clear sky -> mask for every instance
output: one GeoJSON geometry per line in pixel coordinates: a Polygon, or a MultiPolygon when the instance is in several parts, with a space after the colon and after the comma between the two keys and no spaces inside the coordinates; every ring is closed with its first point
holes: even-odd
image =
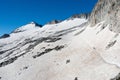
{"type": "Polygon", "coordinates": [[[98,0],[0,0],[0,35],[4,34],[5,33],[9,33],[15,29],[32,21],[34,21],[40,24],[44,24],[50,21],[55,19],[62,20],[63,20],[69,17],[74,14],[83,13],[87,13],[91,12],[91,11],[98,0]]]}

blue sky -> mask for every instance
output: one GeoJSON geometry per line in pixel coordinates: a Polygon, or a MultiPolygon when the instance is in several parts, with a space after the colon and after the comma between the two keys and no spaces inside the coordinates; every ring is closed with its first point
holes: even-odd
{"type": "Polygon", "coordinates": [[[87,13],[91,12],[91,11],[98,0],[0,0],[0,35],[4,34],[5,33],[9,33],[15,29],[32,21],[34,21],[40,24],[44,24],[50,21],[55,19],[62,20],[63,20],[69,17],[74,14],[83,13],[87,13]]]}

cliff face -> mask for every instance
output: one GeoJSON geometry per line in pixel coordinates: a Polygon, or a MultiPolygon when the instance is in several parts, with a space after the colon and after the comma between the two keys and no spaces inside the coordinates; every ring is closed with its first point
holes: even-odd
{"type": "Polygon", "coordinates": [[[99,0],[94,9],[93,10],[92,14],[91,12],[90,20],[91,26],[93,26],[98,23],[102,21],[105,21],[105,23],[110,25],[109,29],[112,31],[119,33],[120,31],[120,0],[99,0]]]}

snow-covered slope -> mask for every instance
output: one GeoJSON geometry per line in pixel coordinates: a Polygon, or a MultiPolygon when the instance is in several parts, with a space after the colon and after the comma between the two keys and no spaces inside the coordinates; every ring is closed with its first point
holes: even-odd
{"type": "MultiPolygon", "coordinates": [[[[49,58],[51,54],[51,57],[56,58],[58,58],[54,56],[59,53],[63,49],[67,47],[70,42],[71,41],[72,41],[74,35],[73,32],[79,29],[84,29],[83,24],[84,26],[87,21],[87,20],[83,18],[82,19],[76,18],[72,20],[66,20],[60,23],[56,24],[54,24],[46,25],[42,27],[36,26],[36,24],[32,22],[33,23],[28,24],[17,29],[10,34],[10,37],[0,39],[0,71],[1,79],[4,80],[26,80],[27,78],[27,75],[31,75],[32,76],[30,77],[34,77],[34,75],[37,75],[37,73],[36,71],[38,71],[43,68],[42,65],[48,67],[50,67],[46,65],[52,65],[51,62],[46,64],[43,62],[46,61],[53,60],[49,58]],[[29,71],[33,71],[32,73],[30,72],[24,72],[29,68],[34,69],[29,71]],[[37,68],[35,67],[41,66],[41,68],[37,68]],[[40,61],[43,60],[42,62],[40,61]],[[33,76],[32,75],[33,74],[34,74],[33,76]],[[25,75],[26,77],[24,77],[25,75]],[[56,54],[53,54],[54,53],[56,54]],[[38,64],[39,63],[41,64],[38,64]],[[35,70],[35,73],[34,71],[35,70]],[[12,74],[9,74],[10,73],[12,74]]],[[[30,79],[33,80],[33,79],[29,77],[28,80],[30,79]]],[[[43,80],[44,80],[45,76],[44,76],[43,80]]],[[[37,78],[35,79],[37,80],[37,78]]]]}
{"type": "MultiPolygon", "coordinates": [[[[106,25],[106,20],[101,18],[100,20],[94,16],[102,15],[102,13],[98,14],[95,14],[97,8],[95,8],[95,10],[92,14],[90,19],[88,22],[88,18],[84,17],[79,17],[81,18],[76,17],[76,16],[71,19],[68,19],[56,24],[47,24],[43,26],[33,22],[30,23],[17,29],[11,33],[9,37],[3,38],[0,39],[0,80],[119,80],[120,78],[120,52],[119,54],[120,48],[120,36],[118,32],[112,31],[110,29],[111,25],[107,23],[106,25]],[[99,20],[93,25],[90,24],[94,24],[90,21],[92,20],[97,20],[95,19],[99,20]]],[[[95,6],[99,8],[100,5],[102,5],[101,1],[105,1],[103,0],[99,0],[99,3],[95,6]]],[[[104,9],[104,7],[101,8],[104,9]]]]}
{"type": "Polygon", "coordinates": [[[119,35],[116,34],[112,32],[108,29],[108,27],[103,28],[104,22],[102,22],[98,24],[94,27],[93,28],[86,24],[87,20],[82,18],[77,18],[70,20],[66,20],[60,23],[51,25],[46,25],[42,27],[38,27],[33,24],[29,24],[21,27],[16,30],[21,30],[22,32],[15,33],[11,33],[10,36],[11,37],[0,39],[0,74],[1,80],[101,80],[101,79],[105,80],[109,80],[113,78],[120,72],[119,66],[119,55],[118,53],[120,49],[119,48],[119,35]]]}

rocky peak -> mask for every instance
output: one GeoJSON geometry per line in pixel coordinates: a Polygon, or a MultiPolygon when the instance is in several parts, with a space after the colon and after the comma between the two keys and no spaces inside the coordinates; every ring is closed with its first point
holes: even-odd
{"type": "Polygon", "coordinates": [[[56,24],[62,22],[59,20],[53,20],[47,23],[48,24],[56,24]]]}
{"type": "Polygon", "coordinates": [[[69,19],[79,18],[83,18],[88,19],[90,15],[89,13],[84,13],[82,14],[76,14],[70,17],[69,19]]]}
{"type": "Polygon", "coordinates": [[[102,21],[105,21],[105,23],[110,25],[110,29],[109,27],[110,30],[118,33],[119,31],[120,33],[120,0],[99,0],[94,9],[93,10],[92,14],[91,12],[90,20],[91,26],[93,26],[98,23],[102,21]]]}
{"type": "Polygon", "coordinates": [[[22,32],[36,28],[39,28],[43,26],[35,22],[31,22],[23,26],[18,28],[11,33],[17,33],[22,32]]]}
{"type": "Polygon", "coordinates": [[[0,39],[5,38],[7,38],[11,36],[9,34],[5,34],[1,36],[0,39]]]}
{"type": "Polygon", "coordinates": [[[33,22],[33,21],[28,24],[36,24],[36,22],[33,22]]]}
{"type": "Polygon", "coordinates": [[[28,24],[31,24],[35,26],[42,27],[42,25],[37,23],[33,21],[28,24]]]}

